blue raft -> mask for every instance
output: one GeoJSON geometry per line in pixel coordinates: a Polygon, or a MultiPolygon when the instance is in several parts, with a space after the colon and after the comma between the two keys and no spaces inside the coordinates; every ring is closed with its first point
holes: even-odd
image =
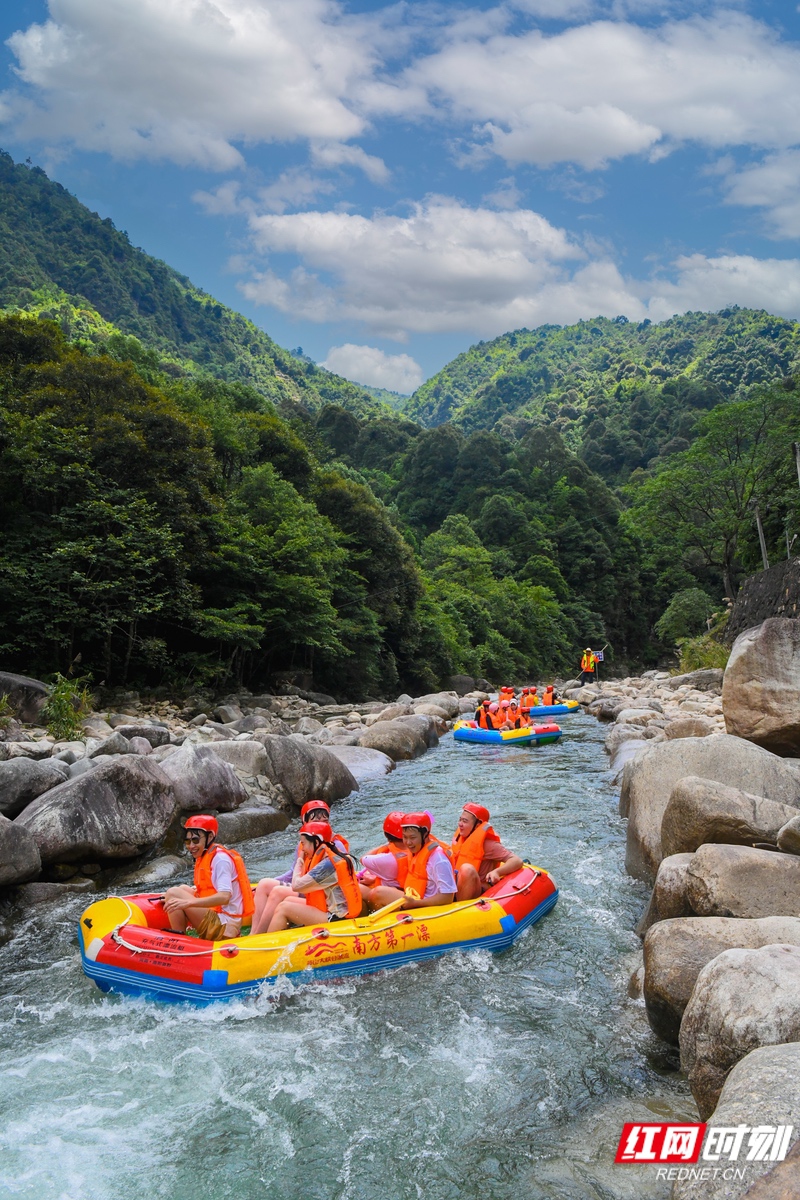
{"type": "Polygon", "coordinates": [[[480,729],[473,723],[459,722],[454,727],[454,740],[473,743],[500,745],[523,745],[552,743],[558,741],[562,736],[562,731],[557,724],[541,725],[504,731],[480,729]]]}

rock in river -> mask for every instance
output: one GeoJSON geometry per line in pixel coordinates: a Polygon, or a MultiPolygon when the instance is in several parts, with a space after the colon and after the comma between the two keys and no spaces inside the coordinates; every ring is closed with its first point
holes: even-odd
{"type": "Polygon", "coordinates": [[[395,769],[395,762],[388,756],[380,751],[360,746],[331,745],[326,748],[345,765],[359,784],[371,779],[380,778],[395,769]]]}
{"type": "Polygon", "coordinates": [[[755,950],[733,949],[725,951],[709,963],[700,973],[682,1021],[680,1035],[681,1065],[686,1074],[703,1120],[714,1111],[727,1075],[735,1064],[756,1047],[800,1040],[800,946],[774,943],[755,950]]]}
{"type": "Polygon", "coordinates": [[[718,782],[694,776],[687,776],[676,784],[672,791],[662,819],[661,832],[661,846],[664,856],[693,851],[703,844],[713,842],[750,846],[756,842],[775,843],[779,831],[792,817],[800,815],[795,807],[748,793],[718,782]]]}
{"type": "Polygon", "coordinates": [[[0,886],[6,886],[23,882],[35,878],[41,870],[41,860],[38,847],[32,835],[20,825],[4,816],[0,816],[0,886]]]}
{"type": "Polygon", "coordinates": [[[160,766],[147,757],[119,756],[50,790],[31,803],[14,822],[27,830],[37,842],[43,863],[134,857],[144,853],[164,836],[176,808],[172,786],[160,766]]]}
{"type": "Polygon", "coordinates": [[[648,908],[636,927],[637,934],[642,938],[651,926],[659,921],[694,915],[687,896],[687,869],[693,858],[692,853],[677,853],[664,858],[659,867],[648,908]]]}
{"type": "Polygon", "coordinates": [[[800,621],[775,616],[740,634],[734,643],[725,673],[721,694],[727,731],[780,754],[800,755],[800,621]]]}
{"type": "Polygon", "coordinates": [[[248,793],[232,766],[223,757],[218,750],[239,746],[252,746],[253,743],[234,743],[218,743],[214,746],[186,744],[162,761],[161,770],[171,783],[178,808],[184,812],[198,812],[207,811],[228,812],[237,808],[247,800],[248,793]]]}
{"type": "Polygon", "coordinates": [[[414,759],[425,753],[428,747],[425,739],[419,729],[400,722],[426,719],[421,716],[416,718],[411,717],[380,722],[370,728],[359,737],[359,745],[371,749],[379,750],[395,761],[414,759]]]}
{"type": "Polygon", "coordinates": [[[51,759],[37,761],[27,758],[14,758],[0,764],[0,814],[12,819],[37,797],[66,780],[69,775],[68,767],[61,762],[51,759]]]}
{"type": "Polygon", "coordinates": [[[698,849],[687,869],[687,896],[694,912],[701,916],[736,917],[750,919],[782,915],[800,918],[800,860],[797,856],[740,846],[706,844],[698,849]]]}
{"type": "Polygon", "coordinates": [[[263,748],[267,762],[263,774],[282,791],[286,798],[299,807],[311,798],[323,799],[329,803],[342,798],[359,789],[358,783],[343,762],[324,747],[307,742],[301,735],[272,735],[263,739],[263,748]]]}

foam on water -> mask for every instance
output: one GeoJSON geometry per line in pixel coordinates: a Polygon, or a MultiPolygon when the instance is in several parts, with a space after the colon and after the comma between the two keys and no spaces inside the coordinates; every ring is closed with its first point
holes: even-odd
{"type": "MultiPolygon", "coordinates": [[[[27,1200],[360,1200],[513,1200],[662,1196],[650,1174],[612,1165],[622,1121],[660,1114],[683,1120],[694,1110],[666,1049],[649,1034],[640,1005],[626,999],[626,976],[638,942],[631,931],[645,899],[642,887],[623,873],[623,827],[608,783],[600,728],[586,717],[570,717],[561,744],[527,750],[458,745],[446,737],[440,749],[391,773],[337,806],[334,823],[361,853],[379,841],[382,815],[393,808],[432,808],[439,836],[449,836],[465,799],[487,802],[505,842],[552,871],[562,892],[557,907],[503,955],[454,953],[436,961],[335,983],[295,986],[284,980],[253,998],[198,1009],[103,996],[81,972],[74,931],[85,898],[72,898],[61,912],[39,909],[0,954],[4,999],[0,1015],[0,1195],[27,1200]]],[[[242,847],[253,877],[285,868],[294,850],[295,825],[284,833],[242,847]]]]}

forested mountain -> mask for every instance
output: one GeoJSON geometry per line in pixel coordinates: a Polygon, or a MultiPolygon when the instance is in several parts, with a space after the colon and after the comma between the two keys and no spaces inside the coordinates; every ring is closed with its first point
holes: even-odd
{"type": "Polygon", "coordinates": [[[800,324],[759,311],[732,308],[716,313],[688,313],[657,324],[629,322],[625,317],[599,318],[566,327],[548,326],[513,332],[469,348],[419,389],[403,409],[408,416],[430,427],[450,421],[466,432],[485,428],[515,438],[532,426],[545,424],[556,428],[593,471],[612,483],[625,482],[636,469],[657,467],[660,461],[689,446],[696,418],[722,401],[739,398],[752,385],[781,379],[800,370],[800,324]]]}
{"type": "MultiPolygon", "coordinates": [[[[275,402],[299,402],[312,409],[332,401],[358,412],[381,410],[368,391],[280,348],[257,326],[199,289],[172,268],[131,245],[126,233],[117,230],[110,219],[102,220],[39,168],[15,165],[12,158],[0,150],[0,308],[24,310],[56,320],[68,337],[107,349],[116,331],[137,338],[159,365],[173,375],[206,373],[228,381],[250,384],[275,402]]],[[[137,351],[129,344],[126,356],[137,351]]],[[[112,341],[112,352],[120,347],[112,341]]]]}
{"type": "Polygon", "coordinates": [[[609,663],[655,663],[681,639],[704,633],[706,620],[761,561],[753,507],[759,505],[772,562],[800,530],[800,497],[791,445],[800,439],[797,324],[756,311],[690,314],[654,326],[602,320],[509,334],[462,354],[397,412],[361,389],[276,346],[267,335],[143,252],[44,175],[0,160],[0,445],[0,663],[23,673],[83,672],[96,684],[188,688],[263,685],[297,671],[343,698],[437,687],[454,671],[502,679],[537,679],[575,670],[582,646],[609,643],[609,663]]]}

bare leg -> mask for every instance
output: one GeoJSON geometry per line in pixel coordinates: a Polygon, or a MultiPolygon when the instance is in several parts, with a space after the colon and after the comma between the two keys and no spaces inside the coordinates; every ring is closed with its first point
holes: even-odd
{"type": "Polygon", "coordinates": [[[292,899],[284,899],[279,903],[270,923],[268,932],[272,933],[286,930],[290,924],[301,926],[313,925],[319,923],[325,923],[328,914],[298,898],[292,899]]]}
{"type": "Polygon", "coordinates": [[[193,888],[188,885],[177,885],[167,889],[164,900],[171,930],[177,932],[185,932],[190,919],[185,909],[169,910],[169,900],[174,899],[185,900],[195,895],[193,888]]]}
{"type": "Polygon", "coordinates": [[[261,916],[268,899],[272,891],[278,884],[278,880],[268,877],[260,880],[254,890],[254,902],[255,906],[252,923],[252,932],[256,932],[259,925],[261,916]]]}
{"type": "Polygon", "coordinates": [[[271,888],[258,920],[254,918],[251,928],[251,935],[269,932],[272,918],[279,904],[287,898],[292,898],[305,903],[299,895],[293,891],[290,886],[278,884],[274,881],[276,885],[271,888]]]}
{"type": "Polygon", "coordinates": [[[456,899],[460,901],[474,899],[481,895],[482,887],[478,873],[473,866],[466,864],[459,867],[457,878],[457,890],[456,899]]]}
{"type": "Polygon", "coordinates": [[[388,885],[381,885],[368,892],[367,899],[370,905],[376,909],[380,908],[396,900],[405,898],[405,893],[399,889],[388,885]]]}

